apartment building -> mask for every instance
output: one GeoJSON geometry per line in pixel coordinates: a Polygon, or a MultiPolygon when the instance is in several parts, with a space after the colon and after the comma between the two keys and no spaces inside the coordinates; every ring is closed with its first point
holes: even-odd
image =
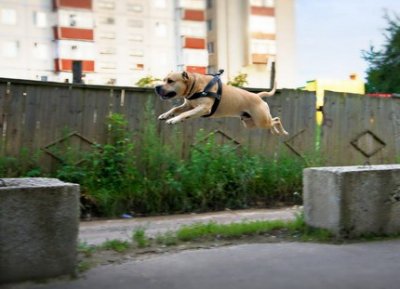
{"type": "Polygon", "coordinates": [[[277,69],[276,77],[279,87],[295,87],[295,58],[294,5],[293,0],[207,0],[207,35],[209,58],[209,71],[216,71],[221,68],[225,68],[225,80],[232,79],[240,73],[247,73],[248,86],[257,87],[265,87],[269,85],[271,63],[275,61],[277,69]]]}
{"type": "Polygon", "coordinates": [[[221,68],[226,70],[224,77],[231,78],[240,72],[249,73],[249,86],[266,86],[269,75],[268,65],[275,59],[278,69],[278,80],[284,75],[281,86],[288,83],[293,69],[294,48],[293,41],[293,0],[111,0],[0,0],[0,77],[5,77],[67,82],[72,82],[72,70],[75,65],[83,72],[83,82],[90,84],[111,84],[132,86],[142,77],[149,75],[161,78],[170,71],[180,69],[201,73],[213,72],[221,68]]]}

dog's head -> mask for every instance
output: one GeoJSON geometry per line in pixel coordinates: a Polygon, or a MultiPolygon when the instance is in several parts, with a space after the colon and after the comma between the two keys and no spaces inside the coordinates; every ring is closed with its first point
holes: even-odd
{"type": "Polygon", "coordinates": [[[193,83],[193,75],[184,71],[185,72],[172,72],[167,75],[163,80],[164,83],[155,87],[156,93],[163,99],[171,99],[177,97],[182,97],[186,96],[189,91],[190,85],[194,84],[193,83]]]}

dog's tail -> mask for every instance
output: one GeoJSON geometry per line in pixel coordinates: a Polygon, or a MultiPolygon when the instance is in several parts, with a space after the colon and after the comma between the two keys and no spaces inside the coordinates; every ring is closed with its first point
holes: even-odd
{"type": "Polygon", "coordinates": [[[274,82],[274,85],[271,91],[268,92],[264,91],[257,94],[259,96],[262,98],[265,97],[269,97],[274,95],[276,91],[277,84],[278,83],[274,82]]]}

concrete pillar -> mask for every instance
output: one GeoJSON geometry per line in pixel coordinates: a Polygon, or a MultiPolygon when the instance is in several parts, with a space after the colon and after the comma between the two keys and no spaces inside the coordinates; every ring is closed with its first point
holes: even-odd
{"type": "Polygon", "coordinates": [[[308,168],[303,171],[303,188],[305,221],[310,226],[327,229],[341,237],[354,237],[362,235],[375,234],[379,235],[400,233],[400,165],[376,165],[372,166],[355,166],[308,168]]]}
{"type": "Polygon", "coordinates": [[[5,185],[0,183],[0,284],[3,283],[45,278],[74,273],[76,268],[77,256],[77,240],[79,224],[79,185],[62,182],[56,179],[40,178],[21,178],[17,179],[4,179],[5,185]]]}

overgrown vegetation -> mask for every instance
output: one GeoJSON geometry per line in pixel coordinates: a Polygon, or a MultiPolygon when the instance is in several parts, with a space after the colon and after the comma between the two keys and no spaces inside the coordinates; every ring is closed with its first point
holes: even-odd
{"type": "MultiPolygon", "coordinates": [[[[112,217],[126,213],[141,215],[211,211],[229,209],[240,209],[258,206],[272,206],[283,203],[288,204],[301,203],[302,177],[302,169],[307,165],[304,160],[296,157],[281,154],[275,159],[252,154],[244,148],[237,149],[231,145],[218,145],[213,137],[205,138],[203,132],[199,131],[197,144],[191,148],[189,156],[182,158],[179,133],[174,132],[170,137],[174,138],[176,146],[166,146],[157,131],[156,117],[150,103],[146,109],[146,124],[139,136],[129,132],[127,120],[121,114],[112,114],[108,120],[108,142],[104,145],[96,144],[91,152],[83,156],[84,161],[77,165],[75,157],[66,157],[60,165],[54,176],[62,180],[80,184],[84,210],[88,210],[95,215],[112,217]]],[[[10,166],[6,158],[0,159],[0,169],[4,177],[11,171],[13,176],[42,175],[40,168],[33,164],[34,160],[27,157],[17,161],[24,161],[27,165],[15,164],[10,166]],[[16,169],[26,168],[25,172],[16,169]]],[[[69,148],[67,155],[73,154],[73,149],[69,148]]],[[[81,157],[82,152],[76,152],[81,157]]]]}
{"type": "Polygon", "coordinates": [[[10,177],[35,177],[40,176],[42,172],[38,161],[40,157],[40,153],[35,153],[32,155],[27,149],[23,148],[19,153],[17,157],[6,156],[4,157],[0,157],[0,176],[5,177],[5,176],[10,177]]]}

